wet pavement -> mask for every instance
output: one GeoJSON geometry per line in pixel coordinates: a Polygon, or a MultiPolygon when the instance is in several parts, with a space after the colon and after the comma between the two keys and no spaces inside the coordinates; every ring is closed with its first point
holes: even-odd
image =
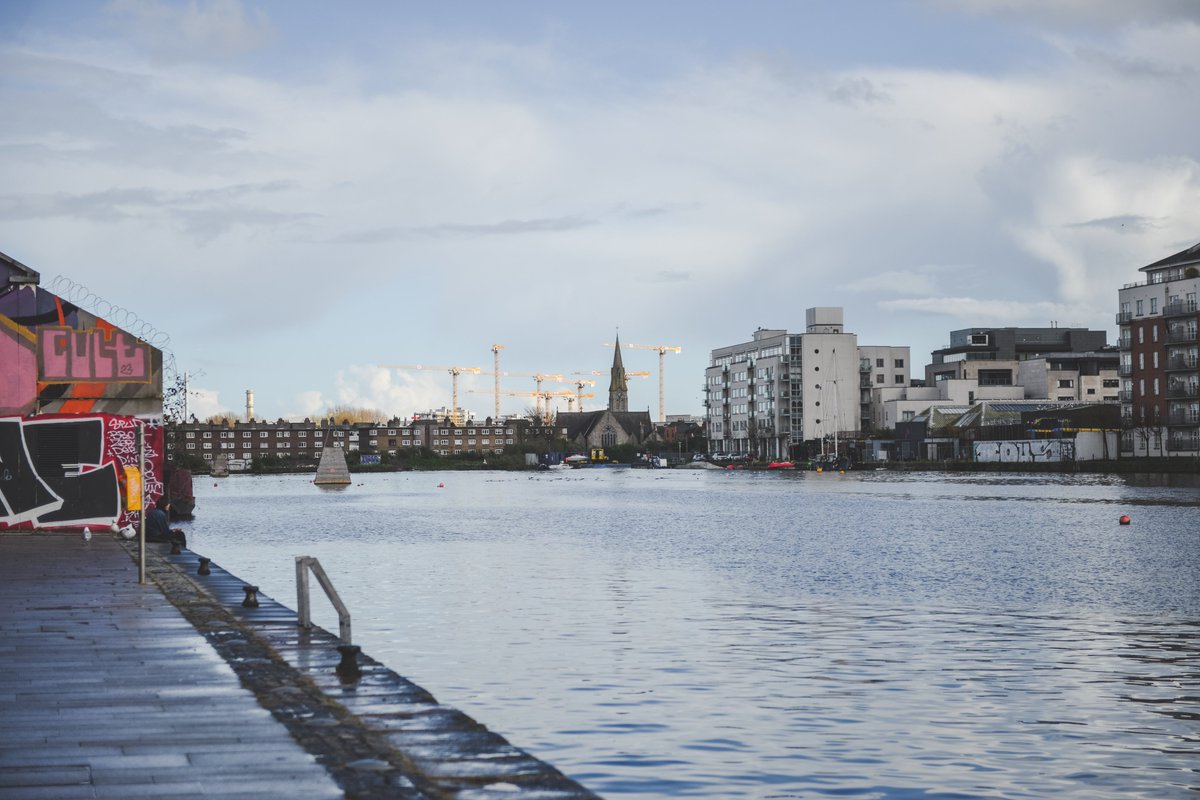
{"type": "Polygon", "coordinates": [[[358,657],[359,676],[337,671],[343,660],[337,638],[320,629],[300,630],[294,611],[259,593],[257,607],[243,607],[245,582],[212,564],[208,575],[198,575],[199,557],[188,550],[171,556],[166,545],[148,545],[147,585],[137,583],[136,548],[104,534],[85,542],[79,534],[0,534],[0,800],[35,798],[235,797],[240,798],[455,798],[459,800],[580,800],[596,796],[364,654],[358,657]]]}

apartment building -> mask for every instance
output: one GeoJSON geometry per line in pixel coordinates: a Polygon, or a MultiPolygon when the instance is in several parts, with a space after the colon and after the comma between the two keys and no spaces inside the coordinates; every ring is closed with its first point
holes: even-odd
{"type": "Polygon", "coordinates": [[[793,334],[784,329],[757,329],[750,341],[713,349],[705,376],[705,427],[711,450],[738,455],[753,453],[768,460],[798,456],[806,445],[838,437],[855,437],[863,428],[864,417],[869,423],[870,391],[878,374],[884,382],[908,382],[909,349],[905,347],[858,347],[856,334],[845,332],[842,307],[814,307],[806,310],[805,332],[793,334]]]}
{"type": "Polygon", "coordinates": [[[296,462],[317,461],[324,447],[339,446],[349,452],[396,454],[403,451],[427,448],[438,455],[497,454],[530,438],[547,438],[554,435],[555,429],[523,420],[468,422],[455,426],[448,418],[421,418],[404,421],[394,419],[386,423],[357,423],[305,420],[301,422],[252,420],[228,425],[201,423],[170,424],[165,432],[168,461],[174,461],[180,453],[196,456],[211,462],[218,453],[246,462],[267,457],[282,458],[296,462]]]}
{"type": "Polygon", "coordinates": [[[1119,334],[1122,418],[1126,428],[1121,441],[1121,454],[1128,456],[1170,456],[1193,457],[1200,455],[1200,372],[1198,368],[1198,340],[1197,293],[1200,288],[1200,244],[1196,245],[1139,269],[1146,277],[1119,290],[1117,322],[1119,334]]]}
{"type": "Polygon", "coordinates": [[[1076,328],[1039,328],[1006,327],[1002,328],[971,328],[952,331],[950,344],[932,352],[930,364],[925,367],[925,382],[929,387],[942,380],[975,380],[981,386],[1006,386],[1019,385],[1020,363],[1052,354],[1093,352],[1103,350],[1107,345],[1107,332],[1076,328]]]}

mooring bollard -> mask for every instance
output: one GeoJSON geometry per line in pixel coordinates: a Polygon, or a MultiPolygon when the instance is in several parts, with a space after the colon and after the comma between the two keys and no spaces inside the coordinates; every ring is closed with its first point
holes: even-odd
{"type": "Polygon", "coordinates": [[[211,575],[210,567],[211,559],[206,557],[200,557],[197,572],[198,575],[211,575]]]}
{"type": "Polygon", "coordinates": [[[177,541],[173,541],[171,544],[170,555],[176,555],[181,554],[181,544],[177,541]]]}
{"type": "Polygon", "coordinates": [[[361,674],[358,662],[358,657],[361,651],[360,647],[356,645],[347,644],[345,645],[339,645],[337,649],[341,655],[341,660],[335,670],[342,680],[357,680],[361,674]]]}
{"type": "Polygon", "coordinates": [[[248,608],[255,608],[259,607],[259,602],[257,596],[259,588],[258,586],[246,585],[242,588],[246,596],[241,605],[248,608]]]}

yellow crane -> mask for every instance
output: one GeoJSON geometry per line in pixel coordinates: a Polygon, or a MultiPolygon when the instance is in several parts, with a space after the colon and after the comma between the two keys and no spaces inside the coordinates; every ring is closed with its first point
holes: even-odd
{"type": "Polygon", "coordinates": [[[392,369],[446,371],[452,376],[452,393],[451,416],[455,426],[461,423],[458,404],[458,377],[461,373],[478,374],[482,372],[481,368],[454,366],[434,366],[417,364],[413,365],[378,365],[383,368],[392,369]]]}
{"type": "MultiPolygon", "coordinates": [[[[595,386],[596,381],[589,379],[580,379],[575,381],[576,391],[576,397],[579,403],[578,411],[583,412],[583,401],[584,396],[583,392],[584,386],[595,386]]],[[[572,410],[570,399],[568,402],[569,410],[572,410]]],[[[587,397],[593,397],[593,394],[588,394],[587,397]]]]}
{"type": "MultiPolygon", "coordinates": [[[[569,407],[577,400],[581,403],[584,398],[594,398],[593,394],[584,394],[578,391],[562,390],[560,391],[526,392],[502,392],[504,396],[523,397],[535,397],[535,414],[543,419],[548,425],[550,421],[550,402],[553,397],[567,397],[569,407]]],[[[481,390],[467,390],[471,393],[487,393],[481,390]]]]}
{"type": "MultiPolygon", "coordinates": [[[[680,353],[682,348],[678,346],[627,344],[622,345],[629,349],[639,349],[657,351],[659,356],[659,423],[665,423],[664,382],[664,357],[667,352],[680,353]]],[[[612,344],[606,343],[606,346],[612,347],[612,344]]]]}

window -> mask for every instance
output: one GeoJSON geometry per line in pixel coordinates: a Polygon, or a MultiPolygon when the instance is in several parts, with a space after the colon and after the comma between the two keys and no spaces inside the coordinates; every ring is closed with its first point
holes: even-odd
{"type": "Polygon", "coordinates": [[[261,431],[259,435],[260,435],[260,438],[268,438],[269,436],[269,432],[267,431],[261,431]]]}
{"type": "Polygon", "coordinates": [[[187,432],[186,434],[186,438],[191,439],[195,438],[195,433],[193,432],[187,432]]]}
{"type": "Polygon", "coordinates": [[[323,442],[319,441],[315,441],[317,442],[314,442],[314,446],[317,448],[323,448],[323,442]]]}
{"type": "Polygon", "coordinates": [[[196,447],[195,443],[187,443],[186,448],[186,449],[191,450],[195,449],[196,447]]]}
{"type": "Polygon", "coordinates": [[[894,375],[894,383],[898,385],[904,385],[904,375],[894,375]]]}
{"type": "Polygon", "coordinates": [[[1158,397],[1159,394],[1159,378],[1153,378],[1153,394],[1158,397]]]}
{"type": "Polygon", "coordinates": [[[1057,384],[1059,388],[1074,388],[1074,379],[1059,379],[1057,384]]]}
{"type": "Polygon", "coordinates": [[[904,359],[895,359],[894,364],[894,368],[899,369],[904,368],[904,359]]]}
{"type": "MultiPolygon", "coordinates": [[[[1139,385],[1138,392],[1139,396],[1144,397],[1145,395],[1145,379],[1139,379],[1139,385]]],[[[1144,414],[1144,408],[1143,411],[1144,414]]]]}
{"type": "Polygon", "coordinates": [[[243,438],[251,438],[252,434],[250,431],[244,431],[242,435],[243,438]]]}
{"type": "Polygon", "coordinates": [[[1144,353],[1138,353],[1138,370],[1145,370],[1145,364],[1144,353]]]}
{"type": "Polygon", "coordinates": [[[212,448],[212,443],[210,442],[206,442],[203,444],[203,448],[207,450],[212,448]]]}
{"type": "Polygon", "coordinates": [[[1141,299],[1136,299],[1136,315],[1141,317],[1144,313],[1144,307],[1143,309],[1144,301],[1141,299]]]}
{"type": "Polygon", "coordinates": [[[875,379],[875,384],[884,384],[884,374],[876,374],[875,379]]]}
{"type": "Polygon", "coordinates": [[[884,359],[882,358],[877,358],[876,361],[876,368],[880,368],[884,367],[884,359]]]}
{"type": "Polygon", "coordinates": [[[1158,327],[1156,323],[1152,327],[1152,340],[1157,343],[1158,340],[1158,327]]]}
{"type": "Polygon", "coordinates": [[[1094,388],[1089,388],[1085,391],[1087,395],[1095,395],[1096,393],[1096,389],[1094,388]]]}
{"type": "Polygon", "coordinates": [[[1138,326],[1138,344],[1144,343],[1145,339],[1144,334],[1144,327],[1138,326]]]}
{"type": "Polygon", "coordinates": [[[301,437],[307,437],[308,433],[307,431],[302,430],[298,432],[298,436],[301,437]]]}
{"type": "Polygon", "coordinates": [[[203,438],[207,439],[212,438],[212,433],[210,432],[206,432],[203,434],[203,438]]]}
{"type": "Polygon", "coordinates": [[[1159,352],[1155,351],[1152,355],[1153,366],[1155,369],[1159,368],[1159,352]]]}

